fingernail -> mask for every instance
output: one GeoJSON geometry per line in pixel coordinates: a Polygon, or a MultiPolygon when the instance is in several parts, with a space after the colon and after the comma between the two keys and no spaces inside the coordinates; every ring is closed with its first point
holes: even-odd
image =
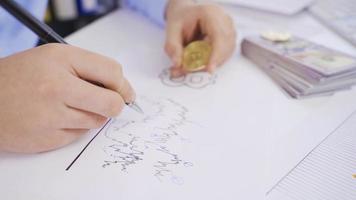
{"type": "Polygon", "coordinates": [[[136,97],[136,92],[134,90],[133,92],[130,99],[131,99],[131,102],[134,102],[135,101],[137,96],[136,97]]]}
{"type": "Polygon", "coordinates": [[[171,72],[170,70],[171,74],[170,72],[171,78],[176,78],[180,77],[184,75],[184,71],[183,73],[182,70],[179,68],[171,68],[171,72]]]}
{"type": "Polygon", "coordinates": [[[125,99],[124,97],[124,101],[127,103],[131,103],[135,101],[136,99],[136,93],[135,92],[131,92],[125,99]]]}
{"type": "Polygon", "coordinates": [[[214,64],[212,64],[208,66],[207,71],[211,74],[213,74],[216,68],[216,65],[214,64]]]}
{"type": "Polygon", "coordinates": [[[176,67],[180,66],[180,64],[181,58],[177,56],[174,56],[172,62],[173,60],[173,65],[176,67]]]}

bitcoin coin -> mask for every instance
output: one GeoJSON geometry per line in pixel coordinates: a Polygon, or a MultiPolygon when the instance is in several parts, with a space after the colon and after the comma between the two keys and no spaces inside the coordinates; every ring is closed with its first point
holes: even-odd
{"type": "Polygon", "coordinates": [[[192,72],[199,71],[205,68],[207,64],[208,64],[212,49],[211,45],[206,41],[194,41],[184,48],[183,57],[183,68],[187,71],[192,72]]]}

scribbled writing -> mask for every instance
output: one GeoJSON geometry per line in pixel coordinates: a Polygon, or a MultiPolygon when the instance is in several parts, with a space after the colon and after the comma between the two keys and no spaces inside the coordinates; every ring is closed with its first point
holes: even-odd
{"type": "Polygon", "coordinates": [[[180,185],[184,183],[184,179],[174,172],[179,168],[186,168],[193,167],[193,163],[184,159],[178,152],[181,152],[185,145],[189,144],[189,139],[181,134],[181,130],[187,127],[197,125],[188,119],[189,110],[184,106],[170,99],[162,99],[155,101],[145,97],[139,97],[140,106],[144,106],[145,114],[134,119],[121,119],[123,118],[114,119],[104,132],[104,135],[108,144],[104,146],[103,150],[107,156],[102,165],[103,168],[118,166],[121,171],[127,173],[133,168],[138,167],[138,163],[150,168],[154,177],[161,181],[169,180],[174,183],[180,185]]]}

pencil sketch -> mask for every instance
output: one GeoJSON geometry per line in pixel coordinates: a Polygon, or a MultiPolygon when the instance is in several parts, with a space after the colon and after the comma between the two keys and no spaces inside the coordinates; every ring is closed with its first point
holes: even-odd
{"type": "Polygon", "coordinates": [[[103,168],[116,167],[122,172],[127,173],[139,166],[150,170],[152,175],[160,181],[164,181],[168,180],[175,184],[181,185],[185,180],[176,173],[187,168],[193,167],[193,163],[185,159],[179,154],[190,141],[187,137],[183,136],[181,130],[188,126],[196,126],[196,124],[188,119],[189,110],[184,106],[171,99],[152,100],[146,97],[139,97],[138,102],[145,111],[145,115],[140,115],[133,119],[127,119],[121,118],[113,119],[104,132],[105,142],[106,145],[103,147],[106,157],[102,165],[103,168]]]}
{"type": "Polygon", "coordinates": [[[187,74],[184,76],[177,78],[171,78],[169,69],[166,69],[162,71],[162,72],[159,76],[159,77],[164,85],[171,87],[180,87],[185,86],[189,88],[195,89],[199,89],[206,88],[207,86],[215,84],[217,78],[217,74],[210,74],[206,72],[196,72],[187,74]]]}

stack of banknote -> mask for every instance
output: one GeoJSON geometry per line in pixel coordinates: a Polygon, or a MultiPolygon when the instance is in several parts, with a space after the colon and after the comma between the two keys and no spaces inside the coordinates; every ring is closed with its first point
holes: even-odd
{"type": "Polygon", "coordinates": [[[350,89],[356,82],[356,58],[352,56],[331,49],[300,38],[291,36],[289,37],[285,34],[281,35],[269,33],[259,36],[253,36],[245,38],[242,43],[242,54],[256,64],[262,69],[285,91],[293,98],[299,98],[326,95],[331,95],[338,91],[350,89]]]}

